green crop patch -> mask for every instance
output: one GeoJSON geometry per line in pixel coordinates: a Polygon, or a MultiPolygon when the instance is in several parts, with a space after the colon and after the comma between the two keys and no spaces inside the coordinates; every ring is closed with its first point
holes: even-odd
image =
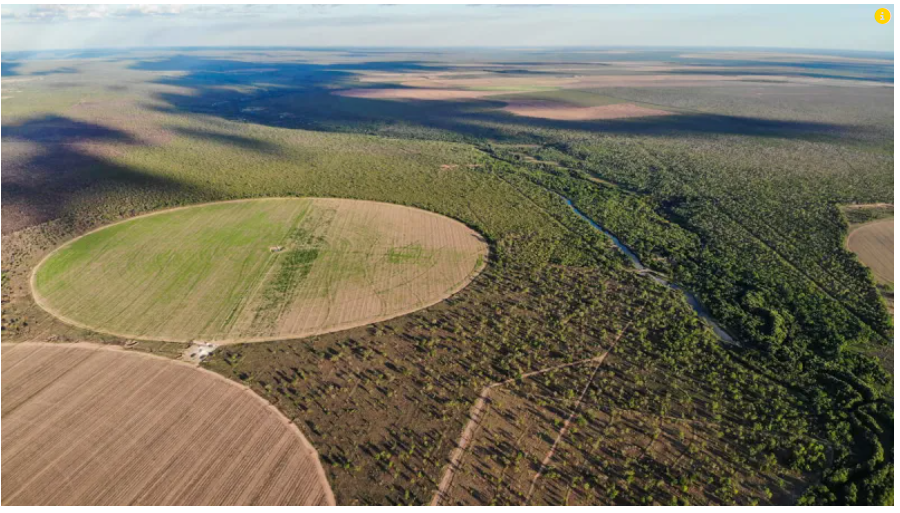
{"type": "Polygon", "coordinates": [[[390,263],[398,264],[403,263],[416,263],[421,261],[427,257],[422,246],[417,244],[396,248],[392,248],[388,251],[387,258],[390,263]]]}
{"type": "Polygon", "coordinates": [[[310,335],[381,320],[432,304],[463,287],[477,272],[475,265],[487,252],[486,244],[468,228],[458,222],[417,209],[382,203],[333,199],[265,199],[212,204],[167,211],[122,222],[85,235],[53,252],[34,274],[34,294],[42,306],[67,322],[102,332],[149,340],[237,342],[310,335]],[[413,262],[419,265],[399,269],[390,263],[413,262]]]}

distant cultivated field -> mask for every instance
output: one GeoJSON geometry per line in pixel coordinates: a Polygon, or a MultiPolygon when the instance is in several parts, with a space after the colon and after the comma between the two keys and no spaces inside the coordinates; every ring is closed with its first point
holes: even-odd
{"type": "Polygon", "coordinates": [[[540,100],[516,100],[507,102],[507,106],[503,110],[519,116],[568,121],[603,120],[672,115],[672,112],[638,106],[632,103],[624,103],[608,105],[586,107],[559,102],[540,100]]]}
{"type": "Polygon", "coordinates": [[[352,89],[336,91],[335,95],[355,98],[378,99],[426,100],[446,100],[475,99],[498,94],[497,92],[454,89],[436,89],[424,88],[406,88],[384,89],[379,88],[361,89],[352,89]]]}
{"type": "Polygon", "coordinates": [[[35,297],[41,306],[71,324],[124,337],[153,340],[234,342],[280,339],[312,335],[383,320],[434,304],[464,287],[485,264],[488,248],[481,236],[457,221],[418,209],[383,203],[341,199],[279,198],[218,203],[172,210],[140,217],[94,231],[59,248],[38,266],[32,280],[35,297]]]}
{"type": "Polygon", "coordinates": [[[93,346],[22,343],[2,345],[2,473],[4,505],[332,505],[335,501],[315,451],[291,421],[246,388],[196,367],[143,354],[93,346]]]}
{"type": "Polygon", "coordinates": [[[862,262],[871,269],[878,280],[883,283],[893,284],[894,270],[893,262],[894,248],[894,219],[890,218],[865,224],[854,229],[850,234],[847,241],[848,248],[857,254],[862,262]]]}

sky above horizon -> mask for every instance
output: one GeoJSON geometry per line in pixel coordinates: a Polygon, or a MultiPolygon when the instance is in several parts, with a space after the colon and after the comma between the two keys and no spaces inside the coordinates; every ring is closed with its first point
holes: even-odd
{"type": "Polygon", "coordinates": [[[884,26],[874,22],[875,9],[886,6],[893,13],[893,5],[594,5],[235,5],[158,5],[2,5],[2,51],[174,46],[324,46],[357,47],[449,47],[648,46],[747,47],[846,50],[893,52],[893,20],[884,26]]]}

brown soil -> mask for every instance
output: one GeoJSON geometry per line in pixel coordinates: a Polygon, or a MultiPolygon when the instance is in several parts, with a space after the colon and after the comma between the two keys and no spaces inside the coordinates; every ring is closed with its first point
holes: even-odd
{"type": "Polygon", "coordinates": [[[3,505],[333,505],[334,499],[316,452],[293,423],[247,388],[194,366],[139,353],[84,344],[23,343],[2,345],[2,447],[3,505]]]}
{"type": "Polygon", "coordinates": [[[353,89],[338,91],[332,93],[336,95],[355,98],[378,99],[434,100],[476,99],[491,95],[502,94],[495,91],[476,91],[452,89],[409,88],[393,89],[374,89],[353,89]]]}
{"type": "Polygon", "coordinates": [[[893,208],[894,205],[891,203],[871,203],[867,204],[850,204],[842,205],[841,207],[846,210],[866,209],[888,207],[893,208]]]}
{"type": "Polygon", "coordinates": [[[892,284],[894,275],[894,219],[890,218],[864,224],[853,230],[849,235],[847,241],[848,248],[859,256],[860,260],[872,270],[879,282],[892,284]]]}
{"type": "MultiPolygon", "coordinates": [[[[749,73],[742,75],[701,75],[687,74],[679,75],[664,73],[670,71],[691,69],[686,67],[668,66],[645,67],[636,65],[620,67],[622,74],[533,77],[499,77],[460,79],[430,79],[409,75],[395,80],[399,85],[410,88],[441,90],[457,90],[466,89],[471,93],[481,93],[485,95],[508,94],[517,91],[525,92],[534,91],[535,87],[555,89],[579,89],[588,90],[609,87],[726,87],[730,85],[740,85],[747,80],[777,80],[787,86],[799,84],[845,84],[847,80],[811,77],[794,77],[779,75],[756,75],[749,73]]],[[[852,85],[862,87],[875,87],[858,81],[852,85]]]]}
{"type": "Polygon", "coordinates": [[[503,110],[519,116],[568,121],[603,120],[672,115],[672,112],[643,107],[630,103],[625,103],[588,107],[584,107],[551,101],[539,100],[515,100],[507,103],[503,110]]]}

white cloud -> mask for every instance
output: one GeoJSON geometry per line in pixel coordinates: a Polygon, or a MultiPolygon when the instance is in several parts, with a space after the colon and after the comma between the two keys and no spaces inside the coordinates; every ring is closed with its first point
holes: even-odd
{"type": "Polygon", "coordinates": [[[802,25],[783,20],[795,20],[798,13],[806,13],[804,6],[569,6],[516,8],[445,6],[310,5],[89,5],[8,5],[2,5],[3,45],[5,51],[45,49],[102,48],[132,46],[427,46],[753,46],[812,48],[842,48],[887,51],[893,48],[893,30],[874,29],[868,6],[824,6],[802,25]]]}
{"type": "Polygon", "coordinates": [[[255,4],[207,4],[191,5],[169,4],[136,4],[108,5],[86,4],[43,4],[30,6],[23,5],[17,6],[13,9],[3,9],[2,14],[4,21],[34,22],[59,22],[63,21],[172,16],[177,15],[192,15],[199,18],[256,16],[274,13],[281,10],[283,14],[299,13],[306,14],[323,14],[334,10],[340,4],[308,4],[296,6],[299,11],[290,11],[289,6],[274,4],[269,5],[255,4]]]}
{"type": "Polygon", "coordinates": [[[153,4],[149,5],[143,4],[137,4],[135,5],[127,5],[121,10],[116,12],[115,14],[125,16],[163,15],[171,15],[178,14],[184,11],[185,6],[174,4],[153,4]]]}
{"type": "Polygon", "coordinates": [[[186,6],[174,4],[148,4],[110,5],[43,4],[33,6],[29,9],[18,12],[4,12],[2,15],[4,19],[14,20],[35,21],[87,20],[96,19],[153,16],[163,16],[179,14],[186,11],[186,6]]]}

